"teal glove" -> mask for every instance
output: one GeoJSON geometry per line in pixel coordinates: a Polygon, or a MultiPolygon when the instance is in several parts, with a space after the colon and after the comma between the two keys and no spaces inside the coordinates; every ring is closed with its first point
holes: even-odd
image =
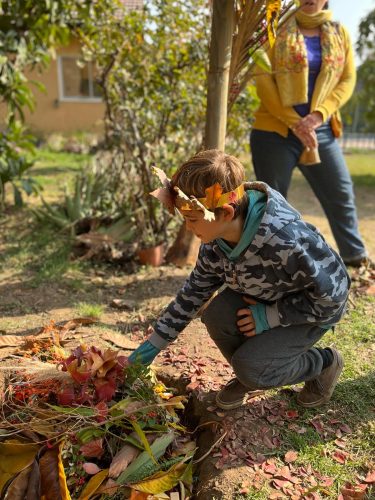
{"type": "Polygon", "coordinates": [[[128,359],[130,363],[140,363],[146,365],[151,364],[155,357],[159,354],[160,350],[157,348],[147,340],[142,344],[130,355],[128,359]]]}
{"type": "Polygon", "coordinates": [[[255,324],[255,330],[256,334],[259,334],[265,331],[270,329],[266,314],[266,308],[265,304],[259,303],[256,304],[248,306],[252,313],[255,324]]]}

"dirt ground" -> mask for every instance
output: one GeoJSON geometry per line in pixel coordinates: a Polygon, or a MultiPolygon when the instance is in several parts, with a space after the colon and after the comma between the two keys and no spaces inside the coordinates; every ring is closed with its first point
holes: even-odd
{"type": "MultiPolygon", "coordinates": [[[[293,426],[293,395],[291,391],[278,391],[259,397],[239,410],[224,413],[214,406],[215,392],[232,377],[232,371],[210,339],[202,323],[196,318],[180,336],[179,340],[157,357],[156,368],[161,378],[179,390],[193,395],[187,409],[186,416],[190,426],[201,424],[198,442],[201,456],[207,452],[210,456],[200,463],[196,499],[233,499],[241,490],[241,485],[245,483],[250,466],[255,473],[264,471],[264,467],[274,467],[267,457],[282,441],[282,426],[293,426]]],[[[13,334],[21,338],[34,333],[41,327],[52,321],[58,322],[77,317],[77,304],[82,301],[105,305],[105,309],[97,324],[80,328],[72,342],[72,346],[80,337],[89,343],[117,345],[104,337],[119,332],[126,339],[122,347],[128,353],[140,343],[147,334],[148,325],[155,319],[162,308],[168,304],[187,276],[189,269],[177,269],[170,266],[164,266],[159,268],[140,268],[136,274],[129,274],[120,268],[88,268],[76,286],[72,288],[68,273],[64,280],[36,286],[29,281],[29,276],[9,267],[0,276],[0,334],[13,334]],[[130,308],[120,309],[112,306],[114,298],[130,302],[130,308]]],[[[303,180],[298,178],[290,194],[290,200],[303,214],[307,220],[318,226],[329,241],[333,243],[326,220],[314,196],[305,185],[303,180]]],[[[357,198],[361,230],[370,253],[375,257],[375,219],[373,210],[374,198],[370,188],[363,187],[357,198]]],[[[23,227],[22,216],[16,216],[1,222],[0,251],[10,245],[6,235],[10,225],[23,227]]],[[[1,356],[12,355],[13,348],[1,348],[1,356]]],[[[306,474],[306,482],[314,486],[312,475],[306,474]]]]}

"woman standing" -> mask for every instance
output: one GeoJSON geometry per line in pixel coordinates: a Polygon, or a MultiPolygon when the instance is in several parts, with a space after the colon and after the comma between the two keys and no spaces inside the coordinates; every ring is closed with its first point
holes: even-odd
{"type": "Polygon", "coordinates": [[[256,77],[257,90],[261,103],[256,115],[251,136],[251,148],[254,168],[257,179],[266,182],[286,197],[294,167],[298,166],[309,183],[325,211],[342,258],[347,265],[359,266],[367,261],[366,251],[359,232],[352,182],[341,150],[336,140],[343,132],[339,109],[350,97],[354,89],[356,79],[354,57],[348,33],[344,27],[332,21],[332,12],[326,9],[328,0],[301,0],[299,10],[281,31],[270,54],[273,74],[261,74],[256,77]],[[301,156],[304,150],[313,150],[318,147],[320,163],[307,166],[301,156]]]}

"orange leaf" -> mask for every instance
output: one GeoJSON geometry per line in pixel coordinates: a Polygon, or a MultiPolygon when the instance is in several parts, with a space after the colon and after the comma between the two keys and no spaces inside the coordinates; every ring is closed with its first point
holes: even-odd
{"type": "Polygon", "coordinates": [[[147,500],[148,496],[149,498],[149,493],[140,492],[133,489],[131,491],[131,495],[129,500],[147,500]]]}
{"type": "Polygon", "coordinates": [[[207,209],[212,209],[216,208],[217,204],[217,202],[222,194],[222,190],[221,186],[217,183],[214,184],[214,185],[206,189],[205,190],[206,198],[206,202],[205,204],[207,209]]]}
{"type": "Polygon", "coordinates": [[[352,485],[351,483],[347,482],[341,489],[341,493],[343,500],[361,500],[365,498],[366,491],[367,487],[366,485],[352,485]]]}

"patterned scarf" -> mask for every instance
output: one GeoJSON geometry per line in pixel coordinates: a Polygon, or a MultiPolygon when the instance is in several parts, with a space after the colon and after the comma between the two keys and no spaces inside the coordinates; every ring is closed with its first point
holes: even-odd
{"type": "Polygon", "coordinates": [[[293,106],[308,102],[308,63],[306,47],[303,36],[298,27],[309,29],[320,27],[321,33],[322,62],[320,74],[326,83],[327,88],[331,86],[334,80],[338,80],[342,73],[345,62],[345,53],[340,33],[335,23],[331,22],[332,14],[330,10],[323,10],[316,14],[307,14],[299,10],[278,36],[275,43],[275,78],[283,106],[293,106]]]}

